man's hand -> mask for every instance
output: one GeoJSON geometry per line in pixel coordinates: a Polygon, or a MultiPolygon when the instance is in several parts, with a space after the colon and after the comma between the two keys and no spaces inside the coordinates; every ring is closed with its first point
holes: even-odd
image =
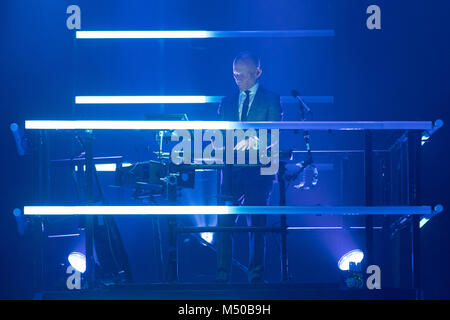
{"type": "Polygon", "coordinates": [[[248,138],[238,142],[238,143],[233,150],[244,151],[252,149],[256,149],[258,146],[258,138],[254,136],[252,136],[248,138]]]}

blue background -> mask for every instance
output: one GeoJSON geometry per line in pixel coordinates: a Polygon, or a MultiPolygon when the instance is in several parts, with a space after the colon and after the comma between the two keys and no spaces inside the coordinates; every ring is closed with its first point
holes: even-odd
{"type": "MultiPolygon", "coordinates": [[[[24,120],[85,118],[108,119],[142,119],[144,113],[169,113],[186,112],[191,120],[212,120],[215,116],[217,104],[181,105],[74,105],[74,95],[225,95],[234,89],[230,62],[239,51],[247,49],[257,52],[261,56],[263,72],[261,84],[286,97],[294,87],[307,96],[334,96],[334,103],[312,103],[315,120],[432,120],[440,118],[449,124],[450,80],[448,11],[450,3],[444,0],[428,1],[301,0],[257,1],[63,1],[2,1],[0,13],[0,81],[2,150],[1,163],[2,173],[0,237],[1,241],[0,298],[31,298],[29,248],[17,233],[12,211],[31,198],[29,159],[19,157],[8,126],[14,121],[22,125],[24,120]],[[81,7],[81,30],[258,30],[335,29],[335,36],[330,38],[183,39],[171,40],[75,40],[74,31],[66,29],[66,7],[75,3],[81,7]],[[367,30],[365,9],[373,3],[381,7],[381,30],[367,30]]],[[[450,260],[448,252],[450,219],[446,210],[421,229],[423,274],[425,298],[450,298],[450,260]]],[[[448,126],[444,126],[423,149],[422,203],[427,204],[443,203],[445,209],[449,207],[448,126]]],[[[294,279],[300,281],[326,281],[335,279],[336,273],[328,274],[343,248],[332,248],[333,232],[297,237],[291,246],[307,257],[320,256],[314,262],[294,264],[294,279]]],[[[130,144],[119,134],[114,142],[104,140],[98,152],[102,154],[118,152],[128,155],[130,162],[146,156],[142,154],[143,137],[130,144]]],[[[149,257],[142,260],[136,270],[137,278],[146,281],[153,280],[145,271],[152,263],[149,257]]],[[[129,248],[139,244],[144,248],[149,240],[142,229],[142,238],[123,238],[129,248]]],[[[121,216],[119,223],[125,232],[139,225],[141,218],[125,219],[121,216]]],[[[284,105],[285,115],[290,121],[298,117],[296,105],[284,105]]],[[[330,138],[331,143],[357,143],[359,138],[330,138]]],[[[65,156],[73,150],[57,150],[54,156],[65,156]]],[[[315,148],[322,148],[322,139],[317,138],[315,148]]],[[[202,249],[194,248],[193,252],[203,256],[202,249]]],[[[216,262],[211,254],[207,259],[208,263],[216,262]]],[[[140,253],[129,252],[131,260],[140,253]]],[[[245,262],[245,249],[240,254],[245,262]]]]}

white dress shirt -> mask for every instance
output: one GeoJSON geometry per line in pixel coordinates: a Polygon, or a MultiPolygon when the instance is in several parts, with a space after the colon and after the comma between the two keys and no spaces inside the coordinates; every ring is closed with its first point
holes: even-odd
{"type": "MultiPolygon", "coordinates": [[[[259,86],[259,85],[258,81],[254,86],[247,90],[249,90],[250,91],[249,96],[249,105],[247,115],[248,116],[251,106],[257,91],[259,86]]],[[[239,98],[239,119],[241,119],[242,112],[243,106],[244,100],[245,102],[246,95],[245,91],[240,91],[239,98]]]]}

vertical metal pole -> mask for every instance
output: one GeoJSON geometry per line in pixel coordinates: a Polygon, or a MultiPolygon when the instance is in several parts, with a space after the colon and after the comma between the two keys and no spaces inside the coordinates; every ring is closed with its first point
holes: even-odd
{"type": "MultiPolygon", "coordinates": [[[[385,286],[392,287],[392,271],[393,267],[392,254],[392,245],[390,228],[391,220],[389,215],[385,215],[383,218],[383,229],[382,233],[383,237],[383,245],[385,249],[383,253],[382,262],[383,275],[385,286]]],[[[384,152],[379,155],[382,157],[381,171],[382,173],[382,186],[383,190],[382,205],[392,205],[391,201],[392,179],[392,168],[391,170],[392,162],[391,155],[390,151],[388,152],[384,152]]]]}
{"type": "Polygon", "coordinates": [[[178,281],[178,274],[177,251],[177,240],[176,227],[177,225],[175,216],[168,216],[168,223],[169,245],[168,259],[167,280],[169,282],[174,282],[178,281]]]}
{"type": "MultiPolygon", "coordinates": [[[[37,168],[38,176],[36,185],[37,191],[34,195],[38,203],[45,205],[48,205],[48,201],[50,200],[50,194],[49,190],[50,186],[50,172],[49,168],[50,164],[49,159],[49,149],[47,132],[41,129],[38,134],[38,155],[37,162],[33,162],[37,168]]],[[[44,244],[45,236],[44,221],[42,217],[39,216],[32,219],[32,223],[34,250],[33,260],[34,268],[34,294],[42,294],[45,286],[44,275],[44,251],[45,242],[44,244]]]]}
{"type": "MultiPolygon", "coordinates": [[[[95,277],[95,264],[93,251],[94,249],[94,217],[88,214],[86,217],[85,237],[86,249],[86,288],[90,289],[94,287],[95,277]]],[[[93,174],[94,170],[93,151],[93,135],[92,130],[86,130],[85,141],[85,151],[86,173],[85,177],[86,181],[86,197],[87,204],[91,204],[94,200],[93,187],[93,174]]]]}
{"type": "Polygon", "coordinates": [[[154,215],[151,217],[152,221],[152,230],[154,237],[153,244],[154,254],[154,258],[156,263],[157,269],[158,282],[163,282],[164,280],[164,265],[162,253],[161,248],[160,227],[160,217],[154,215]]]}
{"type": "MultiPolygon", "coordinates": [[[[421,140],[421,136],[420,132],[414,131],[415,132],[410,131],[408,134],[408,139],[407,143],[408,147],[408,168],[409,186],[408,184],[409,205],[420,205],[419,189],[420,183],[420,160],[421,140]]],[[[420,258],[420,216],[414,215],[411,221],[411,259],[412,281],[413,288],[416,289],[416,296],[419,300],[421,297],[421,284],[420,277],[421,273],[420,258]]]]}
{"type": "Polygon", "coordinates": [[[342,156],[344,157],[339,158],[339,165],[340,171],[339,169],[340,185],[340,192],[339,190],[340,195],[340,199],[341,205],[345,205],[344,194],[345,185],[344,176],[344,166],[345,168],[344,162],[346,161],[347,155],[342,156]]]}
{"type": "MultiPolygon", "coordinates": [[[[364,155],[365,186],[365,202],[366,206],[373,206],[373,155],[372,136],[372,132],[369,130],[365,130],[364,133],[365,144],[364,155]]],[[[366,245],[366,267],[373,263],[373,217],[370,215],[366,215],[365,219],[366,245]]]]}
{"type": "MultiPolygon", "coordinates": [[[[286,214],[281,214],[280,217],[280,226],[283,230],[281,237],[281,275],[282,281],[288,281],[288,269],[287,246],[287,223],[286,214]]],[[[280,198],[280,206],[286,206],[286,187],[284,178],[285,172],[285,162],[281,160],[278,174],[278,178],[280,198]]]]}
{"type": "Polygon", "coordinates": [[[420,221],[420,216],[414,214],[412,221],[412,262],[411,260],[412,266],[412,276],[413,286],[416,290],[416,299],[422,299],[422,291],[420,277],[421,273],[420,258],[420,226],[419,228],[420,221]]]}
{"type": "MultiPolygon", "coordinates": [[[[167,278],[167,282],[174,282],[178,281],[178,275],[177,246],[177,220],[176,215],[170,215],[167,217],[168,225],[168,244],[169,248],[168,255],[167,278]]],[[[170,201],[171,205],[176,205],[177,193],[177,184],[171,184],[168,182],[166,183],[168,200],[170,201]]],[[[168,163],[167,166],[166,176],[169,177],[170,173],[170,163],[168,163]]]]}
{"type": "Polygon", "coordinates": [[[177,225],[175,216],[168,216],[168,223],[169,245],[168,259],[167,282],[174,282],[178,281],[177,250],[177,240],[176,227],[177,225]]]}

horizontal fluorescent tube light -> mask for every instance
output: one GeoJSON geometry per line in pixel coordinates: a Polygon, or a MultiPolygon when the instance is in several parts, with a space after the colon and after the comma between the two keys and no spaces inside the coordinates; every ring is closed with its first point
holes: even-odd
{"type": "Polygon", "coordinates": [[[333,29],[317,29],[313,30],[265,30],[243,31],[217,31],[195,30],[163,31],[159,30],[143,31],[76,31],[76,38],[79,39],[168,39],[215,38],[244,38],[267,37],[333,37],[335,34],[333,29]]]}
{"type": "Polygon", "coordinates": [[[76,38],[79,39],[150,39],[173,38],[209,38],[208,31],[200,30],[186,30],[184,31],[76,31],[76,38]]]}
{"type": "MultiPolygon", "coordinates": [[[[116,164],[114,163],[105,163],[103,164],[95,164],[96,170],[96,171],[101,172],[112,172],[116,171],[116,164]]],[[[131,163],[122,163],[122,167],[128,167],[132,165],[131,163]]],[[[78,171],[79,167],[77,164],[75,167],[75,171],[78,171]]],[[[83,165],[83,170],[86,171],[86,165],[83,165]]]]}
{"type": "MultiPolygon", "coordinates": [[[[224,96],[75,96],[75,104],[168,104],[172,103],[181,104],[187,103],[192,104],[216,103],[220,103],[224,96]]],[[[302,96],[303,100],[310,103],[334,103],[334,96],[302,96]]],[[[281,96],[281,103],[299,103],[296,98],[289,96],[281,96]]]]}
{"type": "MultiPolygon", "coordinates": [[[[288,230],[344,230],[348,228],[337,226],[339,227],[319,227],[315,226],[313,227],[287,227],[288,230]]],[[[349,229],[364,229],[367,227],[349,227],[349,229]]],[[[378,229],[382,229],[382,227],[371,227],[376,230],[378,229]]]]}
{"type": "Polygon", "coordinates": [[[208,101],[208,96],[75,96],[75,104],[150,104],[173,103],[189,103],[193,104],[198,103],[211,103],[217,101],[208,101]]]}
{"type": "Polygon", "coordinates": [[[314,215],[318,214],[323,215],[398,215],[419,214],[424,215],[429,214],[433,211],[430,206],[405,206],[383,207],[330,207],[308,206],[250,206],[246,207],[240,206],[25,206],[23,211],[25,215],[144,215],[157,214],[155,215],[177,214],[181,215],[188,214],[291,214],[314,215]]]}
{"type": "Polygon", "coordinates": [[[48,238],[57,238],[72,237],[77,237],[81,235],[78,233],[74,233],[76,234],[67,234],[53,235],[49,235],[48,238]]]}
{"type": "Polygon", "coordinates": [[[315,130],[411,130],[415,129],[424,130],[432,127],[432,121],[380,121],[376,122],[368,121],[302,121],[248,122],[210,121],[122,121],[118,120],[114,121],[98,120],[27,120],[25,123],[25,129],[58,129],[65,130],[104,129],[127,130],[172,130],[181,129],[192,130],[197,129],[201,130],[214,129],[221,130],[244,129],[275,129],[290,130],[294,129],[315,130]]]}
{"type": "Polygon", "coordinates": [[[229,207],[225,206],[31,206],[29,207],[24,207],[24,215],[152,215],[162,215],[173,214],[177,215],[184,214],[229,214],[229,207]]]}
{"type": "Polygon", "coordinates": [[[230,122],[222,121],[125,121],[81,120],[73,120],[75,121],[66,120],[58,121],[50,120],[34,121],[25,121],[25,129],[53,129],[68,130],[101,129],[124,130],[161,130],[165,129],[168,130],[185,129],[189,130],[200,129],[230,129],[230,122]]]}

